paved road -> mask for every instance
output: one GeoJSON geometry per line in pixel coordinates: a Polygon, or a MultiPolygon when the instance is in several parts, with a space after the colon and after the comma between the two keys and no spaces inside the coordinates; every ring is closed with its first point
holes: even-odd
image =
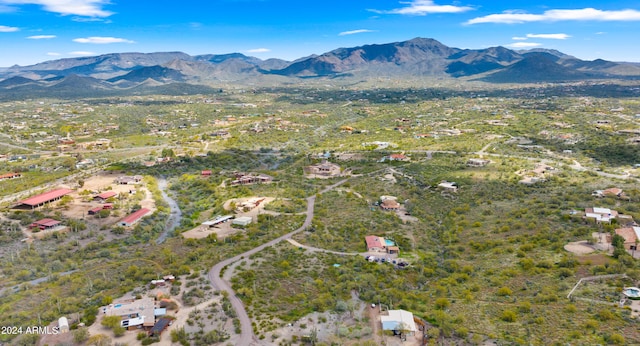
{"type": "MultiPolygon", "coordinates": [[[[0,289],[0,296],[4,295],[6,291],[10,294],[17,292],[20,290],[20,286],[26,283],[27,284],[31,286],[33,286],[49,281],[51,277],[51,275],[49,276],[40,278],[18,284],[14,286],[11,290],[7,287],[0,289]]],[[[60,276],[58,277],[69,275],[78,271],[77,269],[65,272],[55,273],[55,275],[60,276]]]]}
{"type": "MultiPolygon", "coordinates": [[[[208,272],[208,277],[213,287],[219,290],[228,292],[230,302],[236,313],[241,325],[241,334],[236,346],[262,345],[253,332],[251,321],[241,300],[236,296],[229,283],[222,278],[221,273],[223,268],[235,262],[261,251],[267,247],[272,246],[284,240],[289,239],[294,235],[308,228],[312,224],[316,196],[314,195],[307,198],[307,210],[305,220],[301,227],[293,231],[268,242],[248,251],[218,263],[208,272]]],[[[344,179],[324,189],[320,193],[326,192],[346,182],[349,179],[344,179]]]]}

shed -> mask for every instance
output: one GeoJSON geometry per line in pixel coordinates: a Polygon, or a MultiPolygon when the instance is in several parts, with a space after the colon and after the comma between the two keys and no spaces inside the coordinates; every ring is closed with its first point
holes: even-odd
{"type": "Polygon", "coordinates": [[[65,333],[69,332],[70,327],[69,326],[68,320],[65,316],[59,318],[58,323],[59,332],[61,333],[65,333]]]}
{"type": "Polygon", "coordinates": [[[253,221],[252,217],[246,216],[242,216],[244,217],[239,217],[234,219],[232,222],[233,225],[243,226],[243,227],[248,225],[253,221]]]}

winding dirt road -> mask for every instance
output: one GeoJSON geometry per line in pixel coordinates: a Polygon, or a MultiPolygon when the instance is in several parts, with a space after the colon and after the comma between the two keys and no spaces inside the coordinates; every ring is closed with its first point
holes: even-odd
{"type": "MultiPolygon", "coordinates": [[[[228,293],[230,302],[236,313],[241,325],[241,333],[236,345],[240,346],[263,345],[254,334],[251,321],[241,300],[236,296],[229,283],[224,280],[221,275],[222,269],[231,264],[261,251],[267,247],[272,246],[284,240],[290,239],[294,235],[306,229],[311,225],[314,215],[314,209],[316,196],[314,195],[307,198],[307,208],[306,217],[301,227],[291,232],[270,241],[248,251],[218,263],[208,272],[208,277],[214,288],[228,293]]],[[[349,179],[344,179],[330,186],[319,192],[321,194],[331,190],[347,181],[349,179]]]]}

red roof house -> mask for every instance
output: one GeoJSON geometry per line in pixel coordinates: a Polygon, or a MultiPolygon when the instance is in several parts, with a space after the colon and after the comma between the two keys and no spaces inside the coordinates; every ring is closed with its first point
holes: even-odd
{"type": "Polygon", "coordinates": [[[34,222],[30,224],[30,228],[38,228],[42,230],[53,228],[57,226],[61,223],[60,221],[48,218],[46,218],[34,222]]]}
{"type": "Polygon", "coordinates": [[[371,235],[365,237],[366,247],[367,247],[367,251],[372,251],[381,252],[385,251],[385,243],[384,238],[376,236],[371,235]]]}
{"type": "Polygon", "coordinates": [[[126,227],[130,227],[137,222],[142,218],[151,212],[152,211],[146,208],[142,208],[124,218],[119,222],[118,223],[119,226],[126,227]]]}
{"type": "Polygon", "coordinates": [[[106,200],[113,197],[117,196],[117,193],[114,191],[107,191],[102,193],[101,193],[94,197],[94,199],[97,199],[105,201],[106,200]]]}
{"type": "Polygon", "coordinates": [[[5,173],[0,175],[0,180],[10,179],[19,178],[22,176],[21,173],[5,173]]]}
{"type": "Polygon", "coordinates": [[[73,192],[73,190],[61,188],[54,190],[38,195],[29,198],[18,202],[17,209],[24,206],[32,208],[36,208],[48,203],[58,200],[69,193],[73,192]]]}

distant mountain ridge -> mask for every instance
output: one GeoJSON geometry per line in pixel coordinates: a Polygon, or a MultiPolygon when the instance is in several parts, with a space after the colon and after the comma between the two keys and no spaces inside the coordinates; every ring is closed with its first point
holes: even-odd
{"type": "Polygon", "coordinates": [[[15,93],[32,91],[36,93],[59,90],[62,94],[73,94],[74,89],[83,95],[89,91],[121,93],[129,90],[181,83],[180,85],[211,86],[221,82],[257,84],[264,80],[272,83],[291,82],[301,78],[329,78],[408,77],[435,76],[439,78],[458,78],[496,83],[519,83],[564,82],[592,79],[640,79],[640,64],[615,62],[602,60],[584,61],[556,50],[538,49],[516,51],[501,47],[472,50],[449,47],[434,39],[426,38],[416,38],[406,41],[336,49],[319,55],[314,55],[290,61],[275,59],[264,60],[239,53],[221,54],[190,55],[180,52],[134,53],[114,53],[97,56],[59,59],[28,66],[14,66],[0,70],[0,93],[11,91],[15,93]]]}

